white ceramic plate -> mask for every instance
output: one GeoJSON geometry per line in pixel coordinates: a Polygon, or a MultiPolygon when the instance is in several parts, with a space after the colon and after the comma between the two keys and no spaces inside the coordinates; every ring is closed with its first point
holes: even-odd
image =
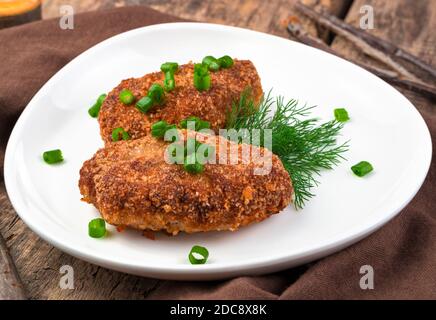
{"type": "Polygon", "coordinates": [[[383,81],[355,65],[323,52],[295,42],[261,33],[227,26],[195,23],[176,23],[149,26],[118,35],[95,46],[74,59],[43,86],[23,112],[10,137],[5,158],[5,179],[8,193],[15,209],[28,226],[44,239],[67,253],[102,266],[134,274],[159,278],[201,280],[271,272],[304,263],[337,251],[361,239],[391,219],[410,201],[419,189],[427,173],[431,158],[431,138],[425,123],[416,109],[404,96],[383,81]],[[133,231],[118,233],[110,226],[110,236],[104,239],[92,239],[87,234],[87,223],[99,215],[94,207],[81,201],[78,187],[79,171],[83,162],[91,157],[102,144],[97,121],[86,113],[100,93],[109,91],[123,79],[142,75],[159,69],[161,63],[167,61],[199,61],[208,54],[219,56],[226,54],[255,62],[265,91],[274,87],[273,93],[317,105],[312,115],[331,120],[334,107],[346,107],[351,117],[343,131],[343,141],[351,139],[351,149],[346,155],[348,160],[333,170],[322,174],[320,187],[315,189],[316,197],[308,203],[304,210],[297,212],[291,207],[265,221],[234,232],[220,232],[169,237],[160,234],[154,242],[133,231]],[[190,265],[186,257],[193,244],[205,245],[210,251],[210,259],[206,265],[190,265]],[[61,148],[66,160],[62,165],[50,166],[41,161],[42,151],[61,148]],[[351,173],[350,166],[362,160],[369,160],[376,170],[367,177],[359,178],[351,173]]]}

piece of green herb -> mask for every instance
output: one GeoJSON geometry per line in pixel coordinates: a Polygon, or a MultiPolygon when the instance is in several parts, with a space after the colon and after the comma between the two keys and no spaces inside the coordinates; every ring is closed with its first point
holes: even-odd
{"type": "MultiPolygon", "coordinates": [[[[302,106],[295,100],[285,101],[283,97],[271,98],[271,90],[257,106],[252,99],[251,89],[247,88],[241,95],[240,99],[234,103],[227,116],[227,129],[248,129],[248,133],[253,129],[259,129],[262,138],[262,130],[272,129],[272,152],[278,156],[291,177],[294,190],[294,204],[296,208],[302,208],[305,202],[315,195],[310,190],[319,184],[317,179],[322,169],[330,169],[339,163],[348,147],[347,142],[339,145],[335,142],[344,124],[335,120],[319,124],[319,119],[308,118],[310,111],[313,107],[302,106]]],[[[264,140],[260,139],[259,145],[264,146],[264,140]]]]}

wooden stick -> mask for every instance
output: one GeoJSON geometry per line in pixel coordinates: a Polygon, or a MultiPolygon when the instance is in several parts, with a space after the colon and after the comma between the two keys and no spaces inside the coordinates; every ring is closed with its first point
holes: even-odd
{"type": "Polygon", "coordinates": [[[417,81],[418,79],[411,73],[405,68],[393,60],[393,59],[382,52],[374,48],[367,43],[363,40],[345,30],[340,26],[332,22],[330,15],[323,15],[307,7],[298,1],[296,4],[297,11],[298,10],[316,22],[339,35],[343,37],[355,45],[359,48],[366,54],[370,56],[397,71],[401,76],[417,81]]]}
{"type": "MultiPolygon", "coordinates": [[[[395,85],[423,95],[433,100],[436,99],[436,88],[427,85],[423,83],[399,78],[398,73],[388,70],[379,68],[358,62],[352,61],[356,64],[385,80],[395,85]]],[[[310,46],[312,46],[347,60],[343,55],[335,51],[321,40],[310,35],[304,30],[300,24],[296,23],[290,23],[287,28],[288,32],[299,41],[310,46]]]]}
{"type": "MultiPolygon", "coordinates": [[[[392,64],[392,57],[399,58],[412,64],[432,76],[436,78],[436,69],[421,60],[415,56],[388,42],[348,24],[336,17],[327,13],[319,13],[299,2],[297,2],[295,6],[297,10],[314,20],[325,27],[341,35],[354,44],[364,49],[369,49],[368,54],[379,60],[379,58],[383,58],[377,53],[373,56],[374,50],[378,50],[383,52],[390,58],[385,61],[381,60],[381,62],[391,64],[391,67],[397,68],[399,65],[395,63],[392,64]],[[362,42],[370,46],[362,45],[362,42]]],[[[401,65],[399,69],[404,69],[401,65]]]]}
{"type": "MultiPolygon", "coordinates": [[[[312,36],[304,30],[300,24],[294,23],[290,23],[287,28],[288,32],[297,39],[301,42],[308,45],[322,50],[347,60],[345,57],[334,50],[323,41],[320,39],[312,36]]],[[[377,75],[382,74],[391,77],[398,77],[398,73],[388,70],[366,65],[362,63],[353,61],[353,63],[363,67],[367,69],[371,69],[373,73],[376,73],[377,75]]]]}
{"type": "Polygon", "coordinates": [[[5,242],[2,236],[0,234],[0,300],[22,300],[26,298],[22,284],[15,266],[10,256],[5,242]]]}

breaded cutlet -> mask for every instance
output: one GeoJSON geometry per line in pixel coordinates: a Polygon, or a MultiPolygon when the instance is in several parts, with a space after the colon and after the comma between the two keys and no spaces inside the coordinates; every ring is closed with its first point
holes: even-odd
{"type": "Polygon", "coordinates": [[[252,97],[256,103],[260,101],[263,93],[259,76],[252,62],[248,60],[235,60],[233,66],[227,69],[221,69],[215,72],[210,72],[211,80],[211,88],[206,91],[198,91],[194,86],[193,82],[194,64],[190,63],[180,66],[175,74],[175,89],[165,94],[165,101],[163,105],[155,107],[146,114],[138,110],[134,105],[124,105],[119,99],[120,92],[124,89],[130,90],[137,100],[147,95],[148,90],[153,83],[163,84],[164,72],[156,72],[148,74],[140,78],[132,78],[124,80],[108,94],[101,107],[98,118],[101,136],[105,144],[112,142],[111,136],[114,129],[120,127],[127,131],[132,140],[149,134],[151,125],[160,120],[164,120],[172,124],[177,124],[182,120],[192,116],[196,116],[203,120],[210,122],[211,128],[216,131],[221,128],[225,128],[227,114],[232,102],[237,101],[243,91],[247,88],[251,89],[252,97]]]}
{"type": "MultiPolygon", "coordinates": [[[[234,230],[254,222],[259,222],[281,211],[291,202],[293,190],[291,181],[279,158],[266,149],[244,144],[237,144],[219,136],[212,138],[208,135],[197,134],[196,139],[201,142],[206,142],[215,147],[218,152],[236,150],[238,164],[205,164],[203,173],[192,174],[185,171],[183,165],[166,163],[165,159],[168,142],[157,139],[149,135],[135,140],[114,142],[101,149],[89,160],[84,163],[80,173],[79,187],[84,201],[91,203],[99,210],[102,216],[109,224],[143,230],[164,231],[174,235],[180,232],[190,233],[208,231],[234,230]],[[258,151],[260,155],[271,157],[272,165],[269,173],[262,175],[256,175],[254,169],[264,167],[263,163],[256,157],[248,162],[242,163],[242,147],[252,148],[251,151],[258,151]]],[[[196,132],[181,130],[182,137],[194,135],[196,132]]]]}

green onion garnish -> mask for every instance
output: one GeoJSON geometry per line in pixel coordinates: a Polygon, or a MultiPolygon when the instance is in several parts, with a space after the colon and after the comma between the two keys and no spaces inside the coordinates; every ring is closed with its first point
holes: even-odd
{"type": "Polygon", "coordinates": [[[120,137],[120,134],[123,140],[129,140],[130,138],[129,134],[122,128],[121,127],[114,129],[112,132],[112,141],[115,141],[113,142],[119,141],[120,137]]]}
{"type": "Polygon", "coordinates": [[[334,109],[334,115],[337,121],[340,122],[345,122],[349,120],[350,119],[347,110],[343,108],[336,108],[338,109],[334,109]]]}
{"type": "Polygon", "coordinates": [[[98,116],[101,106],[105,99],[107,95],[105,94],[101,94],[98,98],[94,105],[90,108],[89,108],[88,112],[91,117],[95,118],[98,116]]]}
{"type": "Polygon", "coordinates": [[[362,177],[371,172],[372,170],[373,172],[373,167],[369,162],[365,161],[362,161],[357,164],[351,167],[351,169],[355,175],[359,176],[357,177],[362,177]]]}
{"type": "Polygon", "coordinates": [[[101,105],[103,103],[107,96],[107,94],[102,94],[98,97],[97,102],[98,103],[101,105]]]}
{"type": "Polygon", "coordinates": [[[166,62],[161,65],[161,71],[165,73],[168,72],[170,72],[174,74],[177,71],[178,67],[178,63],[174,62],[166,62]]]}
{"type": "Polygon", "coordinates": [[[147,96],[141,98],[136,104],[137,109],[144,113],[147,113],[153,106],[162,104],[164,100],[164,94],[165,96],[164,90],[160,84],[155,83],[151,85],[147,94],[147,96]]]}
{"type": "Polygon", "coordinates": [[[101,107],[102,106],[96,103],[92,106],[92,107],[88,109],[88,113],[91,117],[95,118],[98,117],[99,112],[101,107]]]}
{"type": "Polygon", "coordinates": [[[194,86],[195,86],[197,90],[202,91],[208,90],[210,87],[211,81],[209,72],[207,66],[203,64],[195,64],[194,67],[194,86]]]}
{"type": "Polygon", "coordinates": [[[106,226],[105,221],[101,218],[98,218],[91,220],[88,225],[88,233],[90,237],[97,238],[101,238],[105,236],[106,234],[106,226]]]}
{"type": "Polygon", "coordinates": [[[155,123],[151,126],[151,133],[153,137],[157,137],[159,138],[164,136],[168,124],[166,121],[162,120],[155,123]]]}
{"type": "Polygon", "coordinates": [[[221,68],[230,68],[234,63],[233,59],[230,56],[226,55],[218,59],[218,62],[221,68]]]}
{"type": "Polygon", "coordinates": [[[189,253],[188,257],[191,264],[205,264],[208,258],[209,254],[208,250],[204,247],[196,245],[195,246],[194,245],[189,253]],[[199,255],[203,258],[198,258],[194,255],[199,255]]]}
{"type": "Polygon", "coordinates": [[[127,89],[124,89],[120,92],[119,97],[120,100],[123,104],[128,105],[129,105],[133,103],[135,99],[135,97],[131,91],[127,89]]]}
{"type": "Polygon", "coordinates": [[[165,75],[164,84],[164,88],[166,92],[172,91],[175,87],[175,81],[174,74],[170,72],[166,72],[165,75]]]}
{"type": "Polygon", "coordinates": [[[181,121],[179,125],[180,125],[181,128],[187,129],[188,125],[188,122],[194,122],[195,129],[193,130],[198,131],[199,131],[203,129],[209,129],[210,127],[210,123],[206,121],[204,121],[197,117],[193,116],[191,116],[181,121]]]}
{"type": "Polygon", "coordinates": [[[194,74],[194,86],[200,91],[205,91],[209,89],[210,87],[210,76],[208,75],[201,78],[197,76],[197,78],[194,74]]]}
{"type": "Polygon", "coordinates": [[[213,71],[217,71],[220,69],[220,65],[218,61],[215,57],[211,56],[207,56],[203,58],[202,63],[203,64],[207,66],[209,70],[213,71]]]}
{"type": "Polygon", "coordinates": [[[138,109],[143,113],[147,113],[153,106],[153,100],[149,97],[148,96],[141,98],[136,104],[137,109],[138,109]]]}
{"type": "Polygon", "coordinates": [[[209,74],[207,65],[201,64],[202,63],[198,63],[194,65],[194,73],[200,76],[205,76],[209,74]]]}
{"type": "Polygon", "coordinates": [[[175,88],[175,84],[174,73],[177,71],[178,67],[178,63],[174,62],[167,62],[161,65],[161,71],[165,73],[164,87],[165,91],[171,91],[175,88]]]}
{"type": "Polygon", "coordinates": [[[196,155],[197,154],[193,153],[186,156],[184,163],[184,169],[189,173],[194,174],[198,174],[204,171],[204,165],[200,163],[196,160],[196,155]]]}
{"type": "Polygon", "coordinates": [[[64,160],[63,157],[61,150],[57,149],[54,150],[43,152],[43,160],[48,164],[53,164],[61,162],[64,160]]]}
{"type": "Polygon", "coordinates": [[[151,98],[153,100],[154,104],[162,104],[164,100],[164,90],[160,84],[155,83],[150,86],[147,96],[151,98]]]}
{"type": "MultiPolygon", "coordinates": [[[[176,128],[176,126],[172,124],[172,125],[163,120],[162,120],[155,123],[151,126],[151,132],[152,136],[158,138],[162,138],[164,137],[167,130],[174,129],[176,128]]],[[[177,138],[173,138],[173,143],[176,139],[177,141],[177,138]]]]}

